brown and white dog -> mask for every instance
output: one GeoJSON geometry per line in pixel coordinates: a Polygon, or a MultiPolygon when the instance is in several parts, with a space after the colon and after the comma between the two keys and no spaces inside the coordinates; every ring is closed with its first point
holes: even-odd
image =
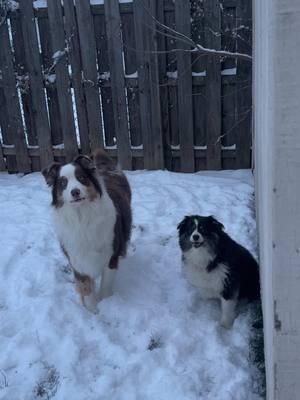
{"type": "Polygon", "coordinates": [[[99,301],[111,295],[115,274],[118,266],[119,256],[126,256],[127,244],[130,238],[132,218],[131,209],[131,192],[129,184],[123,172],[116,168],[112,159],[103,151],[99,149],[91,157],[80,155],[71,163],[64,165],[55,162],[42,172],[48,185],[52,188],[52,204],[54,212],[54,224],[61,246],[73,269],[75,277],[76,288],[80,295],[82,303],[91,311],[96,311],[96,306],[99,301]],[[96,279],[101,276],[100,291],[96,287],[96,279]]]}

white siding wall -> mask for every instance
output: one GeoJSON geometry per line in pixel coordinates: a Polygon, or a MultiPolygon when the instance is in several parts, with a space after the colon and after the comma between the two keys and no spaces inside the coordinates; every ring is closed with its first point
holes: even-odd
{"type": "Polygon", "coordinates": [[[300,0],[254,0],[254,21],[255,63],[254,108],[256,183],[258,218],[265,332],[265,345],[268,400],[300,400],[300,0]]]}

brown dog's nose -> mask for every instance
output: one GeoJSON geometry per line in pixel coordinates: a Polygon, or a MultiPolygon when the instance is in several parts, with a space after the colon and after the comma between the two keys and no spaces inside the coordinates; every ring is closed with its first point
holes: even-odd
{"type": "Polygon", "coordinates": [[[71,190],[71,193],[75,200],[76,199],[80,197],[80,189],[76,188],[75,188],[71,190]]]}

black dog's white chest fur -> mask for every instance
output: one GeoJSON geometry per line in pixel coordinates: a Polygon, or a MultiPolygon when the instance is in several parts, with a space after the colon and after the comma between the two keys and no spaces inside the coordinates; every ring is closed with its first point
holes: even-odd
{"type": "Polygon", "coordinates": [[[182,270],[184,275],[189,282],[191,284],[199,288],[201,297],[206,298],[220,298],[224,287],[224,283],[227,273],[227,268],[225,264],[218,264],[215,268],[210,271],[207,267],[214,261],[214,255],[205,247],[203,246],[199,248],[192,248],[184,253],[182,257],[182,270]]]}

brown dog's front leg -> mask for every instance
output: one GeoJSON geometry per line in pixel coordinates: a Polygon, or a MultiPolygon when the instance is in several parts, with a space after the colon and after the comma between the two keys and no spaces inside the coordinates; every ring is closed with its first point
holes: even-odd
{"type": "Polygon", "coordinates": [[[85,296],[89,296],[93,292],[94,286],[94,280],[87,275],[83,275],[74,270],[75,281],[76,291],[79,293],[82,304],[85,305],[84,298],[85,296]]]}

